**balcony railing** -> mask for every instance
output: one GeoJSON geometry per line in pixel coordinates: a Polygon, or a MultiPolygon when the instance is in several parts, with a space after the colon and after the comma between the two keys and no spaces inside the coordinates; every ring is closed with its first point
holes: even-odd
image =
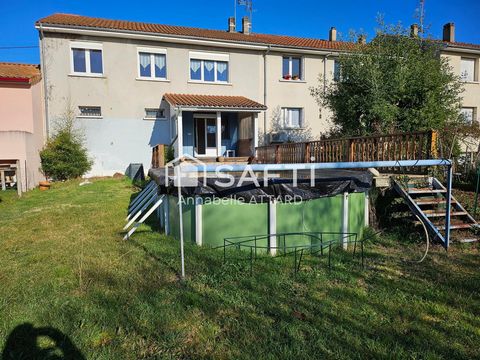
{"type": "Polygon", "coordinates": [[[336,139],[327,139],[308,142],[279,144],[256,147],[256,163],[278,163],[343,162],[376,161],[412,160],[437,158],[437,134],[434,130],[421,132],[399,133],[361,137],[355,137],[336,139]]]}

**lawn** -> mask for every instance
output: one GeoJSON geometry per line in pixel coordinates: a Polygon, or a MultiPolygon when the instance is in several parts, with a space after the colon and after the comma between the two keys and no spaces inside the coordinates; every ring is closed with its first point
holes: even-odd
{"type": "Polygon", "coordinates": [[[18,200],[11,190],[0,194],[0,349],[12,350],[18,358],[27,358],[40,348],[45,356],[59,353],[58,349],[47,350],[58,345],[73,358],[100,359],[147,359],[210,358],[224,359],[387,358],[480,358],[480,259],[478,245],[453,246],[448,253],[438,246],[433,247],[423,264],[414,263],[422,255],[424,243],[404,242],[400,236],[385,234],[366,246],[367,267],[364,271],[349,253],[335,255],[333,269],[329,271],[324,260],[307,259],[298,275],[293,275],[291,259],[262,259],[255,264],[252,277],[245,262],[230,262],[224,265],[222,251],[186,245],[187,280],[179,281],[179,249],[176,241],[143,225],[129,241],[122,241],[121,230],[131,196],[138,190],[122,179],[99,179],[83,187],[76,181],[56,185],[48,192],[31,191],[18,200]]]}

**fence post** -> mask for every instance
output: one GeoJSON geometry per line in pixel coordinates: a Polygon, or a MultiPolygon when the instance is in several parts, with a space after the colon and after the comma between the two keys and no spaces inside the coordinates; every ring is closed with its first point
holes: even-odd
{"type": "Polygon", "coordinates": [[[278,143],[275,147],[275,163],[277,164],[281,163],[280,144],[279,146],[278,143]]]}
{"type": "Polygon", "coordinates": [[[348,150],[347,148],[348,154],[347,153],[348,158],[348,162],[353,162],[354,160],[354,140],[352,139],[348,139],[348,150]]]}
{"type": "Polygon", "coordinates": [[[431,132],[430,147],[430,157],[433,158],[437,158],[438,155],[437,150],[437,140],[438,134],[436,130],[432,130],[431,132]]]}
{"type": "Polygon", "coordinates": [[[307,142],[305,144],[305,157],[304,161],[305,163],[309,163],[311,162],[310,157],[311,159],[311,143],[307,142]]]}

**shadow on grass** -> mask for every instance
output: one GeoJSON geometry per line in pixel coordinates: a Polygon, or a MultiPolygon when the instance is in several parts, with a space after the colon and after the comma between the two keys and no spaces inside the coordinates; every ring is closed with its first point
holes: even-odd
{"type": "Polygon", "coordinates": [[[2,360],[8,360],[31,359],[53,359],[83,360],[86,359],[73,343],[70,338],[55,328],[49,327],[35,327],[29,323],[24,323],[15,327],[9,335],[2,353],[2,360]]]}

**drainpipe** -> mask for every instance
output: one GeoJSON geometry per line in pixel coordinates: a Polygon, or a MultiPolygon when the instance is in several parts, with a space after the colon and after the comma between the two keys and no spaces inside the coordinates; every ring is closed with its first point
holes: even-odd
{"type": "MultiPolygon", "coordinates": [[[[268,48],[263,55],[264,66],[263,70],[264,70],[263,78],[264,82],[263,87],[264,85],[264,100],[263,100],[265,107],[267,104],[267,56],[271,50],[271,45],[268,45],[268,48]]],[[[267,144],[267,110],[265,110],[264,113],[264,144],[267,144]]]]}
{"type": "Polygon", "coordinates": [[[41,22],[39,26],[40,27],[41,59],[41,68],[43,84],[45,115],[45,125],[46,137],[48,140],[49,136],[49,121],[48,100],[48,94],[47,89],[48,91],[47,80],[47,75],[45,61],[44,35],[43,30],[41,22]]]}
{"type": "Polygon", "coordinates": [[[324,56],[324,72],[323,70],[324,77],[323,82],[324,82],[323,86],[323,90],[324,94],[326,93],[327,81],[326,77],[327,65],[327,61],[328,57],[332,55],[332,53],[329,53],[324,56]]]}

